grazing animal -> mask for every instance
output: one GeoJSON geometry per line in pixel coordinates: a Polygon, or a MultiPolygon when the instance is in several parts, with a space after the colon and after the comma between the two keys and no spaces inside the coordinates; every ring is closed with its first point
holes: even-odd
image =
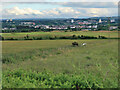
{"type": "Polygon", "coordinates": [[[77,42],[73,42],[72,45],[74,46],[78,46],[78,43],[77,42]]]}
{"type": "Polygon", "coordinates": [[[82,46],[86,46],[86,43],[83,43],[82,46]]]}

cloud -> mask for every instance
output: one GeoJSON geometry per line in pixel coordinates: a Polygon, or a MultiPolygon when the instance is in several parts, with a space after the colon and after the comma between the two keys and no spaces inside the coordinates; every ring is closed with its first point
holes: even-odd
{"type": "Polygon", "coordinates": [[[3,7],[4,5],[5,4],[9,4],[7,5],[16,4],[44,4],[57,5],[61,5],[63,7],[74,7],[87,8],[118,8],[118,2],[34,2],[36,1],[32,2],[31,1],[29,2],[11,2],[7,3],[9,2],[6,3],[3,3],[3,7]]]}
{"type": "Polygon", "coordinates": [[[60,1],[56,0],[16,0],[18,1],[14,0],[1,0],[1,2],[119,2],[119,0],[102,0],[96,1],[98,0],[58,0],[60,1]]]}
{"type": "Polygon", "coordinates": [[[30,8],[27,8],[21,9],[17,7],[14,7],[9,9],[4,9],[3,12],[4,14],[13,15],[18,15],[31,14],[38,14],[43,15],[52,14],[56,15],[64,13],[64,14],[67,13],[65,14],[71,13],[78,14],[80,13],[76,10],[75,10],[71,7],[64,7],[54,8],[50,10],[42,10],[44,11],[34,10],[30,8]]]}
{"type": "MultiPolygon", "coordinates": [[[[60,5],[66,7],[75,7],[88,8],[117,8],[118,6],[118,2],[49,2],[49,4],[57,5],[60,5]]],[[[47,2],[45,3],[44,1],[44,4],[48,4],[47,2]]]]}
{"type": "Polygon", "coordinates": [[[69,13],[67,14],[72,13],[77,14],[81,13],[71,7],[62,7],[55,9],[61,13],[69,13]]]}
{"type": "Polygon", "coordinates": [[[14,0],[1,0],[1,2],[17,2],[15,3],[19,2],[17,3],[22,2],[45,2],[47,0],[16,0],[18,1],[14,0]]]}
{"type": "Polygon", "coordinates": [[[79,8],[65,7],[61,7],[50,9],[44,10],[42,11],[38,10],[34,10],[30,8],[25,8],[21,9],[17,7],[15,7],[8,9],[4,9],[3,12],[3,18],[65,18],[63,17],[67,18],[71,18],[74,17],[78,18],[83,17],[90,17],[105,16],[113,16],[117,15],[117,9],[115,8],[79,8]]]}
{"type": "Polygon", "coordinates": [[[83,8],[79,8],[80,11],[85,11],[83,12],[87,14],[84,14],[90,17],[96,17],[109,16],[117,16],[117,9],[113,8],[87,8],[89,9],[84,8],[83,10],[83,8]]]}
{"type": "Polygon", "coordinates": [[[70,0],[67,2],[119,2],[119,0],[98,0],[100,1],[96,0],[70,0]]]}
{"type": "Polygon", "coordinates": [[[17,7],[13,7],[13,8],[3,10],[3,14],[14,15],[18,15],[31,14],[44,14],[38,10],[32,10],[31,8],[27,8],[21,9],[17,7]]]}

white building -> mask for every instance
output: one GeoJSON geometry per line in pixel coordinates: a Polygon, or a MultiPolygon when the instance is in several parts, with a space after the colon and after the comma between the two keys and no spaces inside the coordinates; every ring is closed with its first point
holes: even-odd
{"type": "Polygon", "coordinates": [[[29,25],[33,24],[33,22],[21,22],[22,25],[29,25]]]}
{"type": "Polygon", "coordinates": [[[96,28],[97,28],[97,25],[94,25],[91,27],[96,28]]]}
{"type": "Polygon", "coordinates": [[[113,19],[111,20],[109,21],[111,22],[115,22],[115,20],[113,19]]]}
{"type": "Polygon", "coordinates": [[[12,19],[9,20],[12,22],[12,19]]]}
{"type": "Polygon", "coordinates": [[[115,26],[110,26],[109,30],[110,28],[110,30],[117,29],[119,27],[115,26]]]}
{"type": "Polygon", "coordinates": [[[99,23],[102,23],[102,21],[103,20],[99,19],[99,23]]]}
{"type": "Polygon", "coordinates": [[[74,20],[72,18],[71,23],[74,23],[74,20]]]}

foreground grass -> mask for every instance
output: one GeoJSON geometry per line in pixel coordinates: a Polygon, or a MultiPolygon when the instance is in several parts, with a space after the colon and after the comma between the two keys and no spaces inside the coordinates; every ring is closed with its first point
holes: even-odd
{"type": "MultiPolygon", "coordinates": [[[[3,88],[17,88],[15,87],[20,88],[102,88],[106,85],[103,84],[104,80],[104,79],[97,77],[93,77],[91,73],[88,73],[90,74],[86,77],[82,72],[80,75],[76,75],[74,74],[70,75],[62,73],[56,75],[56,74],[48,72],[49,71],[45,71],[41,73],[42,72],[28,71],[21,70],[17,70],[13,72],[7,71],[9,72],[4,73],[3,78],[3,88]]],[[[117,87],[116,83],[114,81],[113,83],[111,83],[115,86],[113,87],[117,87]]],[[[109,80],[106,81],[110,82],[109,80]]]]}
{"type": "Polygon", "coordinates": [[[77,87],[77,85],[80,87],[87,87],[92,88],[96,87],[106,88],[110,87],[112,88],[116,88],[118,83],[118,44],[117,40],[112,39],[114,40],[75,40],[79,43],[79,47],[72,47],[71,44],[74,40],[52,40],[34,41],[4,41],[3,44],[3,60],[6,60],[3,65],[3,78],[4,82],[3,87],[61,87],[63,86],[67,88],[70,87],[77,87]],[[80,46],[83,42],[87,42],[87,46],[85,47],[80,46]],[[36,78],[41,78],[39,77],[37,76],[44,74],[40,77],[43,79],[45,75],[45,81],[40,79],[36,79],[36,78]],[[26,73],[24,78],[20,76],[17,74],[23,75],[23,73],[26,73]],[[58,77],[57,82],[53,79],[56,78],[58,77]],[[46,71],[51,74],[46,74],[44,73],[46,71]],[[33,74],[32,79],[29,75],[33,74]],[[60,85],[54,83],[59,83],[63,82],[60,85]],[[20,72],[19,69],[23,69],[20,72]],[[62,80],[66,81],[61,82],[62,80]],[[25,79],[25,77],[29,77],[25,79]],[[46,83],[49,82],[50,80],[50,83],[46,83]],[[31,70],[30,72],[28,71],[31,70]],[[27,83],[22,83],[25,82],[27,83]],[[17,83],[19,84],[14,84],[17,83]],[[63,85],[65,84],[66,86],[63,85]]]}

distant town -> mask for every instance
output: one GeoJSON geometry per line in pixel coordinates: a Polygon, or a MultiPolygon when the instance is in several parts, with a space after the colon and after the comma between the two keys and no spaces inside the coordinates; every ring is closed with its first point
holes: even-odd
{"type": "Polygon", "coordinates": [[[74,18],[64,19],[8,19],[2,20],[2,31],[3,33],[16,32],[24,32],[41,31],[52,31],[56,30],[65,31],[94,31],[107,30],[107,31],[109,30],[114,31],[112,30],[117,30],[118,26],[117,21],[118,23],[117,17],[101,17],[96,18],[88,18],[78,19],[74,18]]]}

